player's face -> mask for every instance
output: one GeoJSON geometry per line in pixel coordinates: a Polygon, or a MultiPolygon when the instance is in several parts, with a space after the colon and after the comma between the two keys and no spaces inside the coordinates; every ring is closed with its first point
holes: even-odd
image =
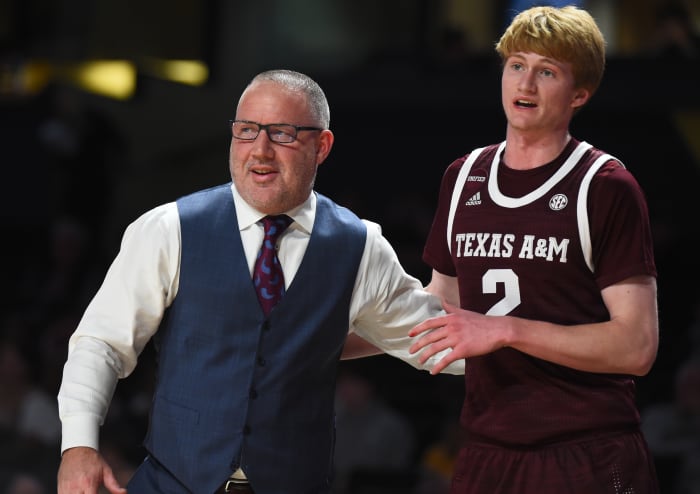
{"type": "Polygon", "coordinates": [[[571,64],[529,52],[516,52],[506,60],[502,75],[502,102],[509,127],[521,131],[538,131],[549,132],[567,129],[576,108],[582,106],[589,97],[589,91],[576,87],[571,64]]]}

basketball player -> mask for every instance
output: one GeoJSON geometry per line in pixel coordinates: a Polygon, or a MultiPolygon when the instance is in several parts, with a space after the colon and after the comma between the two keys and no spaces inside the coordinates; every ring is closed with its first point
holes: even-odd
{"type": "Polygon", "coordinates": [[[409,334],[418,337],[411,350],[424,349],[421,359],[451,346],[455,349],[434,368],[433,374],[452,361],[466,357],[466,393],[460,421],[464,433],[453,476],[450,494],[624,494],[657,494],[659,490],[652,458],[640,429],[640,417],[635,404],[635,377],[648,373],[657,355],[658,337],[656,270],[645,195],[633,176],[620,160],[569,134],[570,120],[591,99],[602,78],[605,62],[605,40],[590,13],[576,7],[532,7],[516,16],[495,47],[502,60],[502,103],[507,121],[505,140],[470,152],[452,163],[444,173],[437,209],[422,257],[434,269],[427,290],[443,298],[448,315],[418,324],[409,334]]]}

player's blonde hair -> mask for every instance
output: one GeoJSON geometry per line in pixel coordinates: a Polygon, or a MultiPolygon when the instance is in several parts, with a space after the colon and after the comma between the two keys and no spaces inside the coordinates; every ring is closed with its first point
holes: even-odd
{"type": "Polygon", "coordinates": [[[495,49],[503,61],[516,52],[532,52],[561,61],[571,63],[576,86],[588,89],[591,95],[596,91],[601,82],[605,66],[605,39],[593,17],[585,10],[570,5],[563,7],[539,6],[530,8],[519,13],[514,19],[496,44],[495,49]]]}

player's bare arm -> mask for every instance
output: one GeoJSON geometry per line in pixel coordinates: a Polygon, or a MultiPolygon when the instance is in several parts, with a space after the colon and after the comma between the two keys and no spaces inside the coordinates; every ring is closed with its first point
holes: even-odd
{"type": "MultiPolygon", "coordinates": [[[[589,372],[620,373],[642,376],[649,372],[658,348],[658,325],[655,278],[641,275],[603,289],[602,295],[610,315],[610,320],[600,323],[566,326],[508,316],[489,316],[461,309],[448,303],[443,304],[448,315],[425,321],[412,329],[408,335],[419,337],[411,347],[411,353],[422,351],[421,360],[449,347],[454,350],[444,357],[433,369],[433,373],[437,373],[452,361],[485,354],[506,346],[512,347],[530,355],[562,365],[589,372]],[[419,336],[429,330],[433,330],[428,334],[419,336]]],[[[444,286],[445,279],[433,286],[444,286]]]]}

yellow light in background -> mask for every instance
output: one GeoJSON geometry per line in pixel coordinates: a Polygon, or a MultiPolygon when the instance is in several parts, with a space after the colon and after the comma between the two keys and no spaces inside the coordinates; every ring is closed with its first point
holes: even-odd
{"type": "Polygon", "coordinates": [[[0,96],[21,97],[34,96],[42,91],[53,77],[53,67],[47,62],[37,61],[23,63],[13,64],[0,64],[0,96]]]}
{"type": "Polygon", "coordinates": [[[132,62],[124,60],[93,60],[67,65],[61,68],[58,73],[61,76],[82,89],[101,95],[122,100],[126,100],[133,96],[136,88],[136,68],[132,62]]]}
{"type": "Polygon", "coordinates": [[[209,73],[208,66],[204,63],[198,60],[187,60],[146,58],[140,65],[141,69],[147,74],[157,78],[188,85],[199,86],[205,84],[208,79],[209,73]]]}
{"type": "Polygon", "coordinates": [[[48,62],[38,61],[26,63],[20,70],[19,75],[21,82],[20,84],[23,91],[29,94],[37,94],[43,90],[53,76],[53,68],[48,62]]]}
{"type": "MultiPolygon", "coordinates": [[[[32,60],[20,65],[10,66],[0,66],[0,94],[31,95],[40,93],[50,81],[57,80],[71,84],[85,91],[111,98],[126,100],[132,97],[136,89],[137,81],[137,64],[128,60],[93,60],[66,62],[52,62],[40,60],[32,60]]],[[[138,63],[138,69],[155,78],[192,86],[200,86],[208,82],[209,72],[207,64],[198,60],[148,58],[138,63]]]]}

